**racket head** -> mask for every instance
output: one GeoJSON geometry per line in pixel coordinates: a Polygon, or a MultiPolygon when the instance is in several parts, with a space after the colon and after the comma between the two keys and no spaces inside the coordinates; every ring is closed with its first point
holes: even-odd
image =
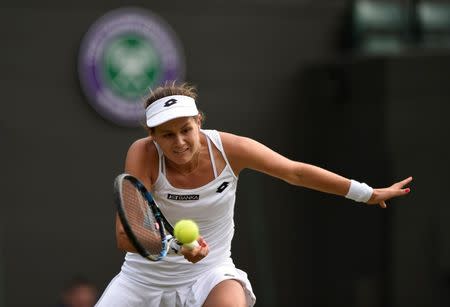
{"type": "Polygon", "coordinates": [[[167,255],[168,247],[168,239],[164,224],[165,219],[155,202],[151,194],[137,178],[128,174],[119,174],[114,181],[114,197],[118,214],[124,230],[131,243],[140,255],[152,261],[158,261],[167,255]]]}

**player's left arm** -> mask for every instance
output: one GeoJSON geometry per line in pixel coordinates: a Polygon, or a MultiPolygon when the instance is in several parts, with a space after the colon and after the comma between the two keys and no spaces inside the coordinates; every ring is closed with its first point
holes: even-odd
{"type": "MultiPolygon", "coordinates": [[[[228,158],[233,169],[237,174],[242,170],[246,168],[255,170],[283,180],[291,184],[308,188],[327,193],[343,196],[347,195],[349,191],[351,183],[350,179],[314,165],[291,160],[283,156],[264,145],[250,138],[235,135],[227,133],[221,133],[222,142],[228,158]]],[[[385,188],[377,189],[373,189],[373,193],[367,203],[372,204],[380,204],[380,206],[385,207],[385,200],[395,197],[407,194],[410,188],[403,188],[412,180],[412,176],[385,188]]]]}

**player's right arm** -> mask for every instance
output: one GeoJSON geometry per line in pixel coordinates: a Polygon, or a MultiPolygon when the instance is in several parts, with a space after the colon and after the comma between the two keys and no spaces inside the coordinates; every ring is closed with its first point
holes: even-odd
{"type": "Polygon", "coordinates": [[[116,212],[115,222],[116,238],[117,248],[123,251],[132,252],[137,253],[136,249],[133,246],[126,235],[119,217],[117,213],[116,212]]]}
{"type": "MultiPolygon", "coordinates": [[[[145,185],[148,190],[151,190],[152,182],[154,182],[154,176],[158,173],[154,171],[158,166],[158,156],[154,145],[149,137],[135,141],[132,145],[131,145],[126,155],[124,172],[136,177],[145,185]]],[[[124,230],[117,213],[116,212],[115,228],[117,248],[124,251],[131,252],[137,252],[129,240],[124,230]]]]}

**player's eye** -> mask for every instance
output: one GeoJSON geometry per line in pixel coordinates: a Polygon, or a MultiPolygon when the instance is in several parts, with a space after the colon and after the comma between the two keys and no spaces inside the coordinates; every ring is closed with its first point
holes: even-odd
{"type": "Polygon", "coordinates": [[[191,131],[192,129],[192,127],[187,127],[183,129],[182,132],[183,133],[185,134],[191,131]]]}

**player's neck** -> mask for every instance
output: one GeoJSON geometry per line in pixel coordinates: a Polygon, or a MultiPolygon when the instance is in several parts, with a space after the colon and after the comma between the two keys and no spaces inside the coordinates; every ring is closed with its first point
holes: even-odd
{"type": "Polygon", "coordinates": [[[178,165],[166,159],[166,168],[168,165],[170,169],[183,176],[187,176],[190,175],[196,171],[199,167],[200,161],[199,157],[200,155],[200,151],[199,151],[194,154],[194,155],[191,161],[187,163],[184,165],[178,165]]]}

